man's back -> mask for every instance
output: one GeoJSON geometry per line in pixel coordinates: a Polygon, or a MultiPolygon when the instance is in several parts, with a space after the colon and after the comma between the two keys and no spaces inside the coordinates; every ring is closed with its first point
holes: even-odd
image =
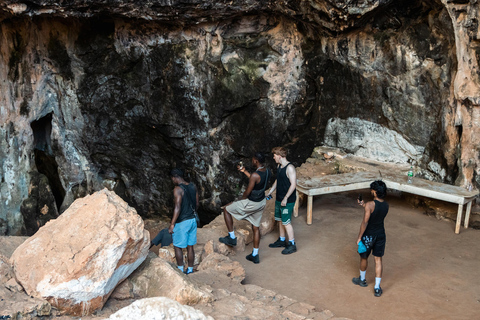
{"type": "Polygon", "coordinates": [[[374,200],[375,208],[373,212],[371,213],[364,235],[374,235],[385,234],[384,224],[384,220],[389,210],[389,206],[387,202],[383,201],[374,200]]]}

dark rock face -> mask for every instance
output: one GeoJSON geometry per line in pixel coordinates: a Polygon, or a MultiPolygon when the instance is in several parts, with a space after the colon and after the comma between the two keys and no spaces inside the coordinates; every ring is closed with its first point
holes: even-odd
{"type": "Polygon", "coordinates": [[[477,160],[464,164],[469,154],[465,152],[476,140],[465,141],[466,124],[475,122],[475,108],[465,106],[462,101],[475,105],[475,90],[463,91],[468,98],[457,99],[458,33],[468,23],[451,20],[461,5],[473,20],[475,10],[466,4],[445,4],[438,1],[361,1],[355,6],[346,1],[205,1],[157,1],[148,2],[72,1],[65,3],[50,1],[3,1],[0,5],[1,18],[0,60],[1,94],[0,159],[1,189],[0,218],[5,226],[0,232],[15,235],[36,216],[33,203],[48,202],[60,213],[77,198],[106,187],[116,192],[144,216],[171,215],[173,186],[167,173],[175,166],[182,167],[200,191],[201,213],[206,221],[218,214],[220,205],[230,202],[246,182],[234,168],[238,160],[248,163],[252,153],[258,150],[266,152],[278,145],[287,146],[292,162],[299,164],[308,157],[315,146],[325,144],[342,147],[353,153],[417,162],[429,178],[466,184],[476,176],[477,160]],[[28,191],[33,180],[29,172],[40,172],[52,191],[40,199],[28,191]],[[394,152],[382,149],[382,145],[398,144],[394,152]],[[378,124],[390,134],[378,134],[378,124]],[[377,143],[372,152],[371,140],[377,143]]]}

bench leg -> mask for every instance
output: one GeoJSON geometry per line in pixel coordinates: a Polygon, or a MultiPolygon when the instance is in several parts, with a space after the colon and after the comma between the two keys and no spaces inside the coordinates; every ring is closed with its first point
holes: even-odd
{"type": "Polygon", "coordinates": [[[464,223],[464,227],[467,228],[468,228],[470,215],[471,211],[472,204],[473,200],[469,202],[468,202],[466,210],[466,214],[464,223]]]}
{"type": "Polygon", "coordinates": [[[300,202],[299,196],[299,192],[297,190],[296,193],[296,201],[294,207],[293,213],[294,217],[298,217],[299,202],[300,202]]]}
{"type": "Polygon", "coordinates": [[[458,209],[456,222],[455,233],[458,234],[459,234],[462,217],[463,211],[463,204],[459,204],[458,209]]]}
{"type": "Polygon", "coordinates": [[[308,195],[307,210],[307,224],[311,226],[313,218],[312,220],[313,201],[313,196],[308,195]]]}

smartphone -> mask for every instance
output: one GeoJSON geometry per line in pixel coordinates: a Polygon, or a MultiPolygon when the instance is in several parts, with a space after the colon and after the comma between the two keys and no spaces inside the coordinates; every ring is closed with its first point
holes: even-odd
{"type": "Polygon", "coordinates": [[[266,198],[266,200],[271,200],[272,198],[271,194],[270,196],[269,194],[266,198]]]}
{"type": "Polygon", "coordinates": [[[359,194],[358,198],[358,202],[359,200],[361,203],[362,199],[363,201],[362,194],[359,194]]]}

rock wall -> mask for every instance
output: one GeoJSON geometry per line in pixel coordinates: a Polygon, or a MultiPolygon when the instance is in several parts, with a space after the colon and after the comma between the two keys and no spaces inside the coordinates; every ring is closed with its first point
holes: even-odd
{"type": "Polygon", "coordinates": [[[3,0],[0,4],[0,165],[0,234],[32,233],[48,219],[62,212],[77,198],[106,187],[113,190],[144,216],[169,215],[172,203],[169,170],[175,166],[185,167],[188,177],[200,188],[202,217],[207,221],[219,213],[219,206],[231,200],[246,182],[234,169],[239,159],[248,163],[250,155],[257,150],[267,152],[276,145],[288,146],[293,161],[298,164],[308,157],[315,146],[324,144],[346,148],[358,148],[375,157],[379,153],[396,161],[415,161],[439,180],[463,185],[478,184],[478,83],[477,64],[478,4],[462,1],[363,1],[353,4],[347,1],[183,1],[113,2],[73,1],[63,4],[52,1],[35,0],[27,2],[3,0]],[[353,146],[343,143],[371,133],[364,128],[389,132],[375,136],[378,153],[371,154],[367,140],[353,146]],[[380,148],[392,137],[401,136],[405,150],[415,150],[415,154],[380,148]],[[337,126],[333,131],[327,126],[334,121],[350,124],[337,126]],[[51,190],[40,186],[47,178],[51,190]]]}

